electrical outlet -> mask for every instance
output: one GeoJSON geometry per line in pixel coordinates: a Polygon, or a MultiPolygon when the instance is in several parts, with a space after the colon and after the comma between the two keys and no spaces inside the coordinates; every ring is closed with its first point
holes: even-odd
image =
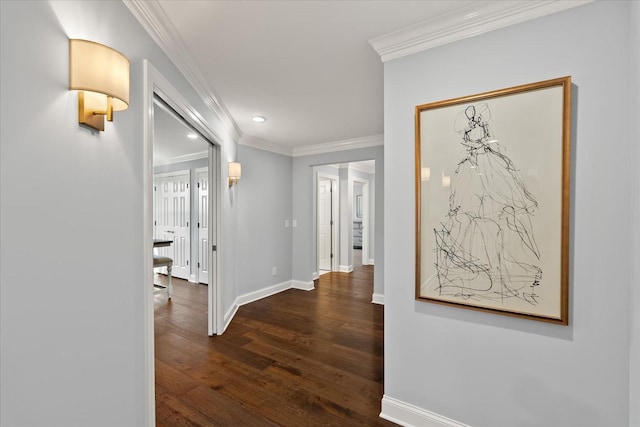
{"type": "Polygon", "coordinates": [[[272,275],[275,276],[277,275],[277,267],[273,267],[272,271],[272,275]]]}

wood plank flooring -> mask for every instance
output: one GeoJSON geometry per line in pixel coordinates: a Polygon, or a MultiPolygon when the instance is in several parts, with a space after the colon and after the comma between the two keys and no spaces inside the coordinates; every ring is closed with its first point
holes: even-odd
{"type": "Polygon", "coordinates": [[[170,302],[162,294],[155,297],[156,417],[157,426],[395,426],[379,417],[383,386],[383,307],[371,303],[373,287],[373,266],[360,266],[352,273],[329,273],[321,276],[314,291],[289,290],[241,307],[223,336],[207,337],[207,287],[173,279],[174,293],[170,302]]]}

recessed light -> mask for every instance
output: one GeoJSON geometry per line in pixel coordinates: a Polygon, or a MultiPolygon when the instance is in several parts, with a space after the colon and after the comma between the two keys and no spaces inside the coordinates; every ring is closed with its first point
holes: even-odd
{"type": "Polygon", "coordinates": [[[266,118],[261,116],[254,116],[252,119],[253,121],[258,123],[262,123],[266,121],[266,118]]]}
{"type": "Polygon", "coordinates": [[[198,137],[195,133],[191,133],[186,136],[190,139],[197,139],[198,137]]]}

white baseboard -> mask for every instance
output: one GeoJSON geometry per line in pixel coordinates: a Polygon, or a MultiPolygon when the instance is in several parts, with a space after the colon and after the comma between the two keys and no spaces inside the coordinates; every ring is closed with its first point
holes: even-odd
{"type": "Polygon", "coordinates": [[[196,275],[192,274],[189,277],[188,281],[191,283],[198,283],[198,281],[196,275]]]}
{"type": "Polygon", "coordinates": [[[238,296],[236,300],[237,305],[241,306],[255,301],[278,293],[288,289],[292,287],[292,281],[287,281],[281,283],[266,287],[253,292],[252,292],[238,296]]]}
{"type": "Polygon", "coordinates": [[[315,289],[314,282],[306,282],[295,280],[291,280],[263,288],[256,291],[238,296],[234,302],[225,314],[223,321],[224,325],[222,331],[217,334],[223,333],[228,327],[240,306],[247,304],[292,288],[301,290],[310,291],[315,289]]]}
{"type": "Polygon", "coordinates": [[[320,275],[318,271],[312,273],[312,280],[314,280],[318,279],[320,275]]]}
{"type": "Polygon", "coordinates": [[[382,409],[380,417],[405,427],[471,427],[467,425],[418,407],[384,395],[382,401],[382,409]]]}
{"type": "Polygon", "coordinates": [[[236,299],[229,309],[225,314],[223,320],[223,326],[222,330],[217,332],[217,335],[221,335],[225,331],[231,322],[237,311],[239,307],[238,303],[238,299],[236,297],[236,299]]]}
{"type": "Polygon", "coordinates": [[[292,280],[291,283],[291,288],[296,289],[308,291],[314,290],[315,288],[314,283],[313,281],[309,282],[305,282],[297,280],[292,280]]]}
{"type": "Polygon", "coordinates": [[[374,293],[372,297],[372,303],[383,305],[384,305],[384,294],[378,294],[374,293]]]}
{"type": "Polygon", "coordinates": [[[339,268],[339,272],[347,273],[351,273],[353,270],[353,265],[346,266],[342,265],[340,265],[339,268]]]}
{"type": "Polygon", "coordinates": [[[368,261],[368,265],[375,265],[374,263],[374,259],[372,258],[371,257],[368,261]]]}

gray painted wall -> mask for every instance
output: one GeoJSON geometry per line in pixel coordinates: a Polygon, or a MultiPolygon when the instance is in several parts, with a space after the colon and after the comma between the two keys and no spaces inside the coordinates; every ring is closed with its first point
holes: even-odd
{"type": "MultiPolygon", "coordinates": [[[[635,260],[632,279],[632,284],[630,288],[631,331],[630,340],[630,392],[629,396],[630,408],[630,426],[640,426],[640,362],[640,305],[640,257],[640,206],[640,168],[633,167],[636,176],[631,180],[635,185],[635,204],[634,213],[635,222],[634,237],[635,245],[632,260],[635,260]]],[[[640,2],[632,2],[630,15],[632,36],[630,53],[631,55],[632,69],[631,76],[640,76],[640,2]]],[[[640,79],[636,78],[632,83],[630,93],[632,97],[632,117],[640,117],[640,79]]],[[[640,133],[640,120],[635,119],[633,133],[635,141],[635,165],[640,165],[640,146],[638,142],[640,133]]]]}
{"type": "MultiPolygon", "coordinates": [[[[151,273],[143,270],[143,230],[143,59],[148,59],[215,129],[221,123],[132,16],[122,2],[104,1],[78,2],[23,2],[1,1],[0,6],[1,55],[0,196],[1,200],[0,305],[1,349],[0,424],[8,426],[130,426],[147,424],[143,325],[144,277],[151,273]],[[109,45],[125,54],[131,61],[130,108],[115,114],[114,123],[106,123],[106,131],[96,134],[77,125],[77,94],[68,91],[68,38],[85,38],[109,45]]],[[[226,220],[236,216],[228,192],[223,194],[223,241],[235,242],[235,227],[226,220]]],[[[224,160],[235,156],[235,142],[229,138],[221,142],[224,160]]],[[[233,286],[235,270],[224,266],[225,287],[233,286]]]]}
{"type": "Polygon", "coordinates": [[[375,233],[375,243],[374,293],[384,295],[384,263],[382,250],[384,246],[384,215],[383,211],[384,201],[383,189],[384,171],[384,146],[374,147],[297,157],[293,158],[293,219],[297,219],[298,227],[293,230],[293,279],[305,282],[311,282],[313,274],[316,269],[317,251],[315,231],[313,226],[315,214],[314,208],[315,192],[315,179],[312,167],[320,165],[328,165],[366,160],[375,160],[376,169],[375,184],[375,210],[376,214],[375,233]]]}
{"type": "MultiPolygon", "coordinates": [[[[629,355],[631,314],[629,300],[634,264],[638,263],[638,242],[637,223],[640,216],[632,194],[637,192],[637,132],[638,104],[631,110],[630,88],[638,88],[638,73],[632,74],[629,58],[637,57],[637,37],[634,52],[630,43],[630,2],[597,2],[385,63],[385,385],[385,395],[473,426],[565,426],[629,426],[629,367],[638,368],[638,357],[631,361],[629,355]],[[574,106],[570,276],[570,326],[561,326],[414,301],[414,109],[416,105],[538,81],[572,74],[574,106]]],[[[637,292],[632,306],[637,317],[637,292]]],[[[639,25],[637,12],[632,25],[639,25]]],[[[637,398],[633,404],[637,415],[637,398]]]]}
{"type": "Polygon", "coordinates": [[[238,159],[242,164],[242,177],[237,185],[238,203],[238,294],[243,295],[273,285],[292,280],[292,226],[291,222],[292,206],[292,158],[239,144],[238,151],[238,159]],[[272,275],[272,267],[277,267],[277,275],[272,275]],[[285,220],[289,220],[289,228],[285,227],[285,220]]]}

